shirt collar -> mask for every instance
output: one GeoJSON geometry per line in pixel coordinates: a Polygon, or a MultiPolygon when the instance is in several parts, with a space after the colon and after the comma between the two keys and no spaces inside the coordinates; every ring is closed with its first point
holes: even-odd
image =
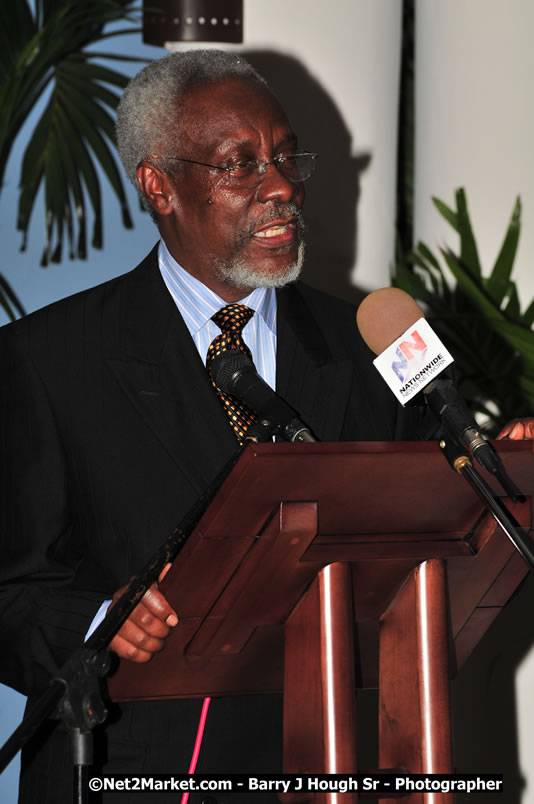
{"type": "MultiPolygon", "coordinates": [[[[222,299],[199,280],[186,271],[172,256],[163,240],[160,240],[158,255],[159,266],[163,279],[181,314],[191,334],[195,335],[217,311],[228,303],[222,299]]],[[[276,294],[274,288],[257,288],[238,302],[248,306],[261,316],[271,331],[276,335],[276,294]]]]}

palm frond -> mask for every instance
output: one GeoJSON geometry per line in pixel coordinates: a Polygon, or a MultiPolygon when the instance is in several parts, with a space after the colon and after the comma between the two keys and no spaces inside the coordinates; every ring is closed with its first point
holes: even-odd
{"type": "Polygon", "coordinates": [[[22,234],[22,249],[26,246],[33,209],[40,188],[44,187],[46,232],[42,261],[43,266],[61,259],[65,240],[70,256],[86,258],[89,209],[93,216],[91,244],[97,248],[102,246],[102,211],[99,169],[110,184],[121,208],[124,227],[131,228],[132,224],[122,177],[115,155],[114,115],[119,99],[115,89],[122,89],[128,81],[123,74],[99,62],[103,60],[139,60],[87,49],[112,34],[105,31],[107,23],[123,20],[132,24],[138,21],[137,14],[132,12],[132,0],[53,0],[38,0],[34,13],[28,0],[18,0],[4,7],[5,24],[0,32],[0,73],[3,79],[0,88],[0,187],[13,143],[36,103],[48,91],[45,105],[24,152],[21,169],[17,224],[22,234]]]}
{"type": "Polygon", "coordinates": [[[2,274],[0,274],[0,306],[6,313],[10,320],[15,320],[17,315],[23,316],[25,313],[23,306],[8,282],[2,274]]]}

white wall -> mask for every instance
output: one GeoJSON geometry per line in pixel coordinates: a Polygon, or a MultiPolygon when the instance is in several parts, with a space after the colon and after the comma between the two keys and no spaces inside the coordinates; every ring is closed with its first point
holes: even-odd
{"type": "MultiPolygon", "coordinates": [[[[359,299],[352,285],[367,291],[388,284],[394,247],[397,118],[402,5],[400,0],[335,0],[327,4],[314,0],[271,0],[267,6],[263,0],[244,0],[244,52],[266,78],[286,109],[304,147],[320,152],[318,169],[309,184],[306,217],[309,229],[305,279],[315,285],[353,299],[359,299]]],[[[169,49],[187,49],[190,43],[169,44],[169,49]]]]}
{"type": "Polygon", "coordinates": [[[429,201],[433,194],[453,205],[455,188],[466,187],[483,266],[489,271],[498,253],[516,196],[520,195],[523,202],[523,225],[515,272],[522,298],[529,301],[534,295],[534,159],[532,155],[534,140],[534,105],[532,99],[532,84],[534,76],[534,3],[530,0],[425,0],[417,2],[416,157],[416,233],[428,243],[450,239],[451,231],[429,201]]]}
{"type": "MultiPolygon", "coordinates": [[[[369,290],[389,282],[389,268],[393,255],[394,237],[397,105],[400,50],[401,2],[388,0],[336,0],[332,2],[310,2],[306,0],[270,0],[267,14],[264,0],[245,0],[245,40],[248,48],[265,46],[291,53],[301,60],[322,84],[338,107],[351,134],[353,155],[369,154],[371,162],[361,177],[361,199],[355,212],[358,246],[352,277],[355,283],[369,290]]],[[[313,142],[313,131],[306,133],[306,142],[313,142]]],[[[321,154],[321,160],[326,164],[326,154],[321,154]]],[[[328,203],[337,203],[333,197],[328,203]]]]}

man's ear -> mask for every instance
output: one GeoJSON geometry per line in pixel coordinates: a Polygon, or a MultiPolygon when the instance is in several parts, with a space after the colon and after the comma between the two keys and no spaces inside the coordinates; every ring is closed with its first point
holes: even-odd
{"type": "Polygon", "coordinates": [[[138,183],[140,191],[154,210],[157,215],[168,215],[172,212],[175,199],[175,192],[167,174],[159,168],[148,162],[142,161],[136,169],[138,183]]]}

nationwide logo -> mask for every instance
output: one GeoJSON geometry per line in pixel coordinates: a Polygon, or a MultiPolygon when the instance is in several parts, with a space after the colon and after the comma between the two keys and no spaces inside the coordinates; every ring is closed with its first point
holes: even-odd
{"type": "Polygon", "coordinates": [[[400,402],[404,405],[408,402],[440,372],[453,362],[453,358],[423,317],[415,322],[373,361],[376,368],[400,402]]]}

